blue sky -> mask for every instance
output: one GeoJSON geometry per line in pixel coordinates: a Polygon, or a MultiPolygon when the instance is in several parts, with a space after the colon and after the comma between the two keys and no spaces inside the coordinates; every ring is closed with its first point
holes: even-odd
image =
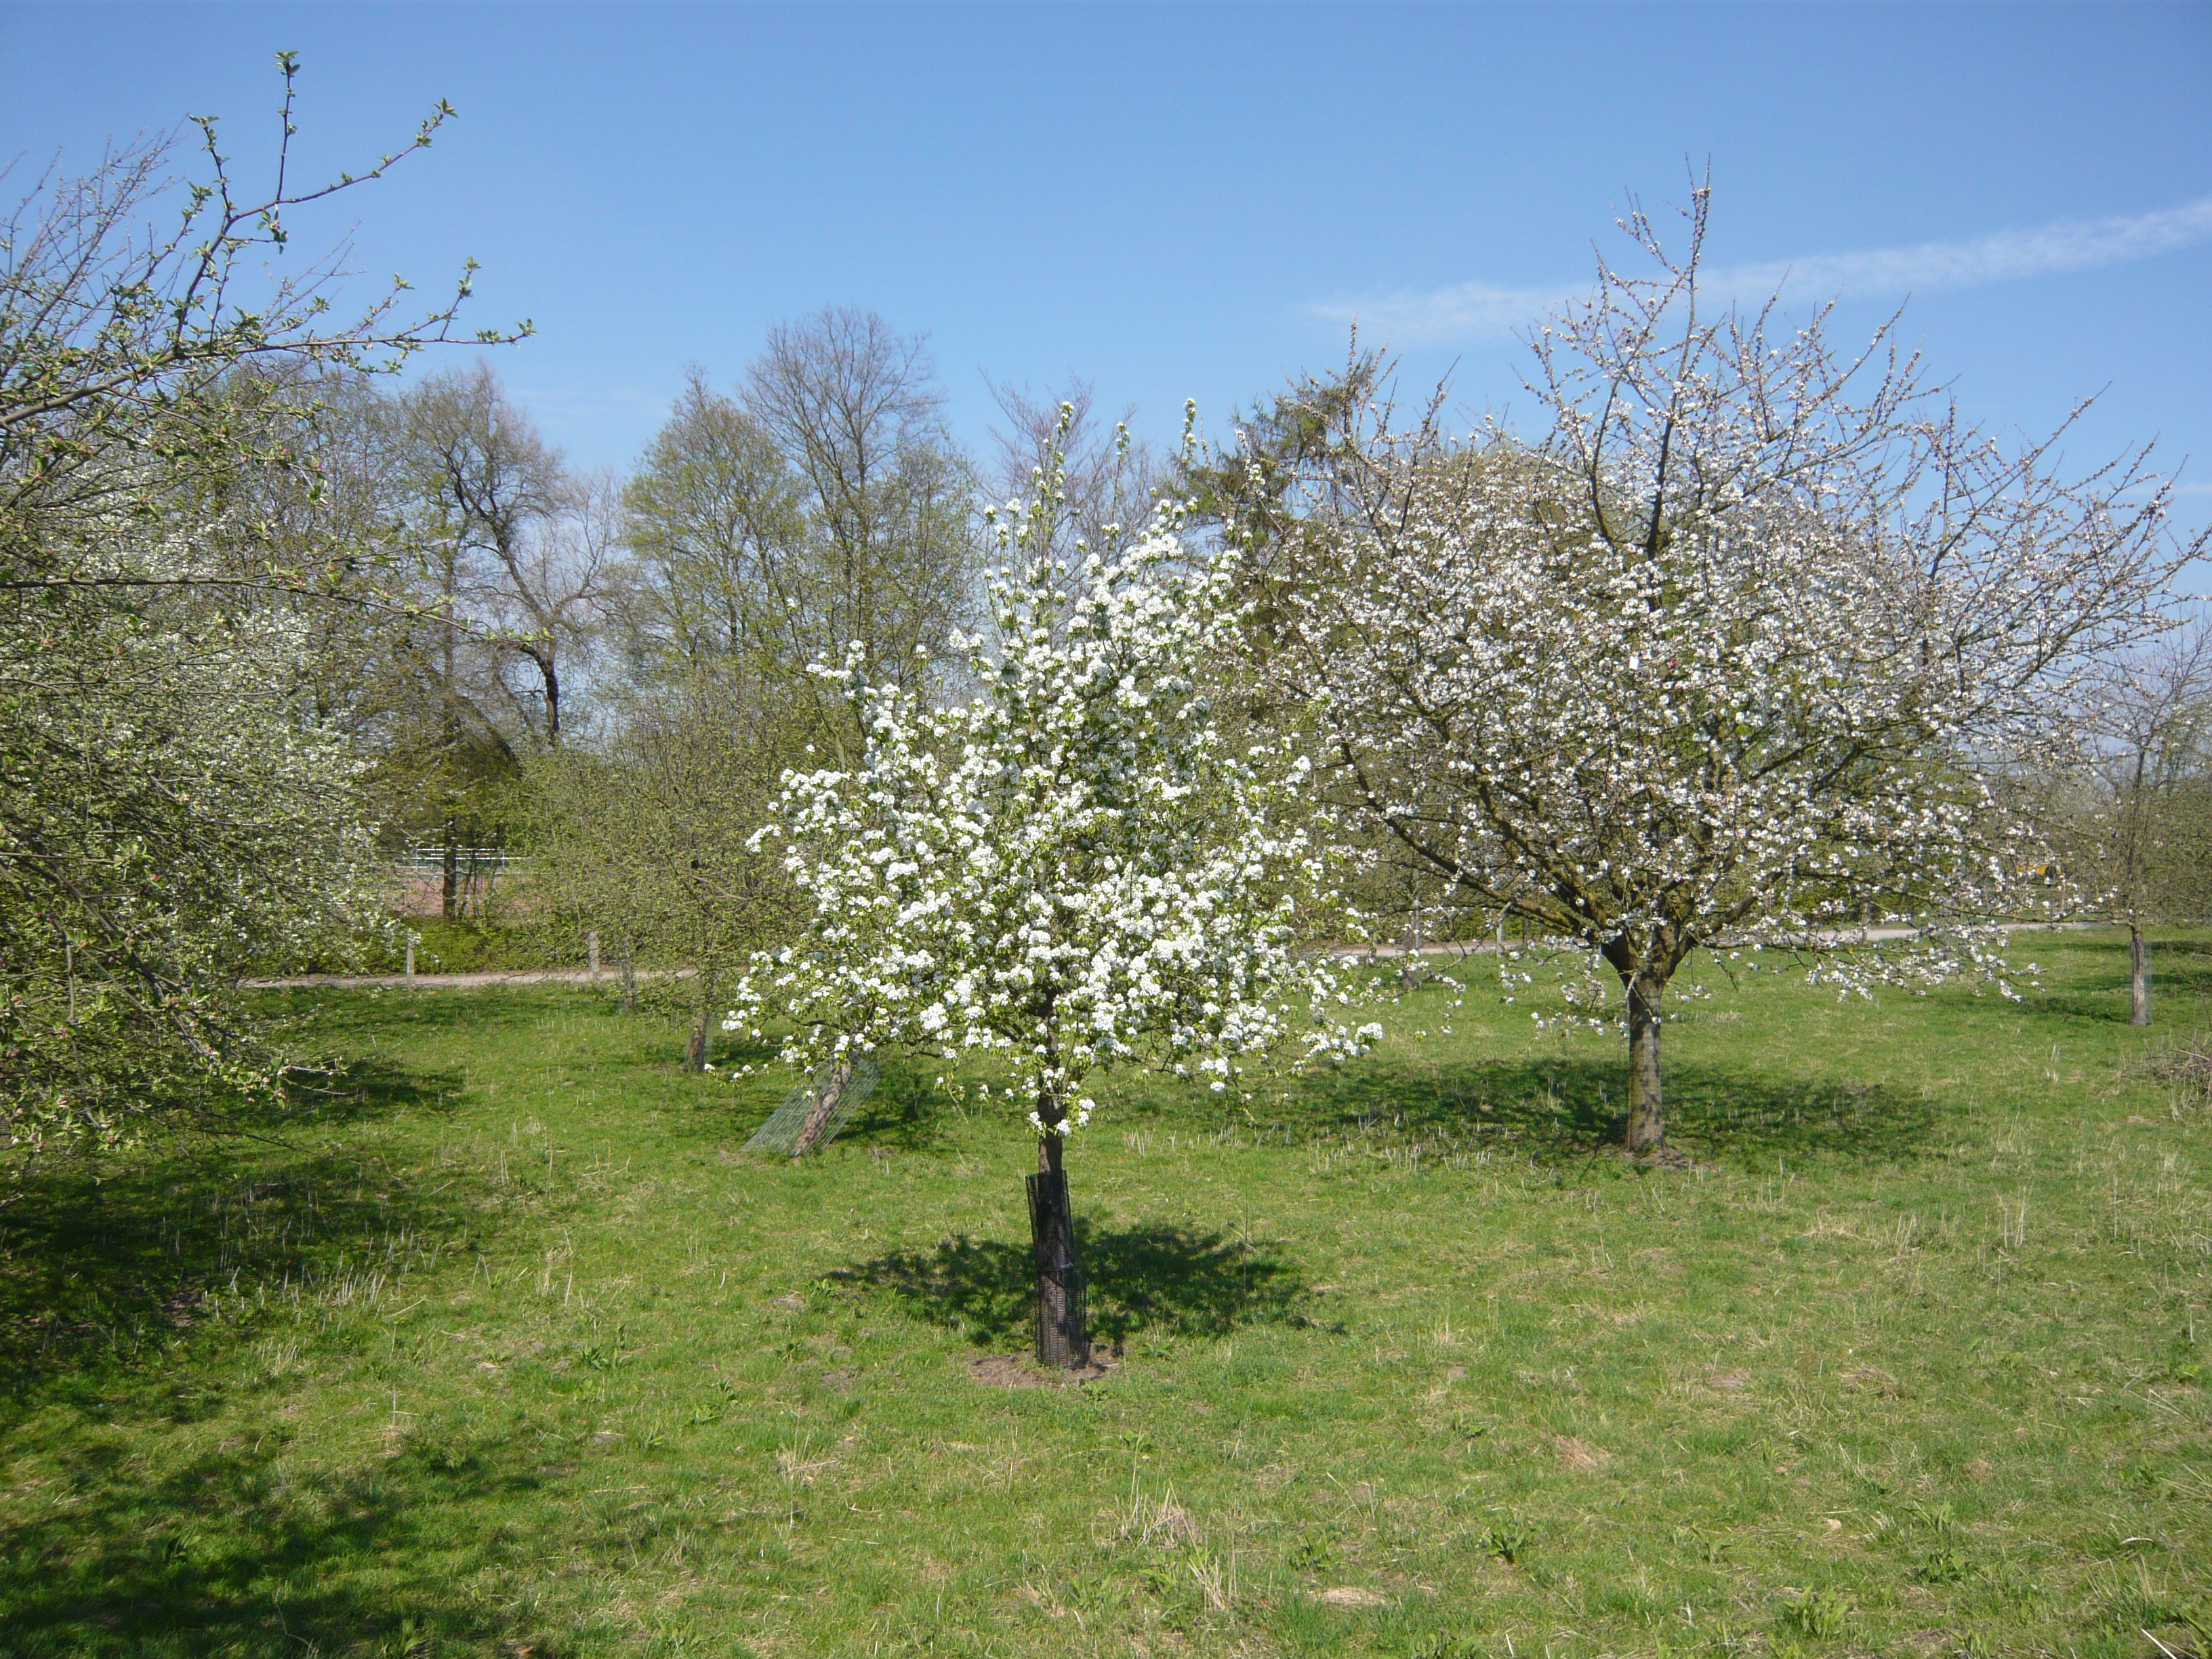
{"type": "Polygon", "coordinates": [[[1514,404],[1520,315],[1583,284],[1627,192],[1681,200],[1687,162],[1713,171],[1713,263],[1747,289],[1789,264],[1802,292],[1841,289],[1841,326],[1860,332],[1910,294],[1904,330],[1975,418],[1998,428],[2047,428],[2082,394],[2104,394],[2070,447],[2085,459],[2155,436],[2170,461],[2192,454],[2188,518],[2212,512],[2212,9],[2203,6],[966,6],[10,4],[0,0],[0,156],[88,163],[106,141],[213,112],[249,172],[273,137],[276,49],[301,53],[299,155],[313,167],[351,167],[402,140],[441,96],[460,113],[434,149],[334,212],[293,226],[302,249],[355,232],[364,270],[404,272],[429,292],[471,255],[483,264],[473,321],[534,318],[538,337],[496,357],[509,383],[578,461],[619,466],[643,446],[691,361],[734,380],[772,322],[838,301],[874,307],[902,329],[927,331],[959,433],[979,442],[993,415],[983,374],[1046,389],[1075,371],[1164,439],[1193,397],[1211,429],[1295,372],[1341,361],[1347,318],[1396,347],[1418,381],[1451,370],[1464,405],[1514,404]]]}

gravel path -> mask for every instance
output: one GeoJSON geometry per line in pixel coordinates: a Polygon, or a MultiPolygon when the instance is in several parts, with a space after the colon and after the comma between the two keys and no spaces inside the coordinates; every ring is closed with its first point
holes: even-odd
{"type": "MultiPolygon", "coordinates": [[[[619,969],[602,969],[596,974],[585,970],[513,970],[472,973],[361,975],[321,975],[245,980],[240,982],[247,989],[388,987],[453,988],[460,988],[493,985],[617,982],[621,977],[619,969]]],[[[685,969],[672,970],[639,970],[635,976],[639,981],[669,977],[690,978],[696,970],[685,969]]]]}
{"type": "MultiPolygon", "coordinates": [[[[249,989],[396,987],[467,988],[479,986],[611,982],[620,979],[619,970],[603,969],[596,974],[585,970],[515,970],[473,973],[364,975],[319,975],[242,981],[243,987],[249,989]]],[[[1351,945],[1332,947],[1337,956],[1353,958],[1393,959],[1408,954],[1449,958],[1496,952],[1500,947],[1492,940],[1408,947],[1393,945],[1351,945]]],[[[1881,942],[1916,937],[1917,930],[1902,927],[1875,927],[1849,935],[1850,941],[1881,942]]],[[[2069,931],[2105,926],[2098,922],[2017,923],[2011,931],[2069,931]]],[[[691,977],[696,969],[641,970],[635,976],[639,980],[691,977]]],[[[1839,933],[1832,942],[1844,942],[1839,933]]]]}

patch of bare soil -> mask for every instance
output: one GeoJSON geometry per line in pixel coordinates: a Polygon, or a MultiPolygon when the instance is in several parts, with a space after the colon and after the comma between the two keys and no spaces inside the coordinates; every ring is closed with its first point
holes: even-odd
{"type": "Polygon", "coordinates": [[[1094,1349],[1089,1365],[1065,1371],[1043,1370],[1028,1355],[990,1355],[975,1359],[969,1366],[969,1374],[979,1383],[987,1387],[1013,1389],[1065,1387],[1097,1380],[1108,1375],[1117,1367],[1117,1358],[1103,1349],[1094,1349]]]}
{"type": "Polygon", "coordinates": [[[180,1330],[189,1328],[197,1320],[204,1298],[204,1292],[197,1288],[185,1288],[176,1291],[163,1301],[161,1310],[164,1317],[173,1326],[180,1330]]]}
{"type": "Polygon", "coordinates": [[[1604,1155],[1638,1167],[1666,1169],[1679,1171],[1692,1171],[1700,1166],[1692,1155],[1664,1143],[1657,1146],[1633,1152],[1618,1146],[1609,1146],[1602,1150],[1604,1155]]]}
{"type": "Polygon", "coordinates": [[[1887,1371],[1871,1366],[1856,1368],[1843,1374],[1842,1380],[1847,1393],[1872,1395],[1888,1399],[1902,1399],[1905,1391],[1895,1377],[1887,1371]]]}
{"type": "Polygon", "coordinates": [[[1385,1605],[1388,1598],[1371,1589],[1358,1586],[1337,1586],[1320,1591],[1315,1599],[1326,1605],[1341,1607],[1370,1607],[1385,1605]]]}
{"type": "Polygon", "coordinates": [[[1554,1443],[1559,1460],[1564,1467],[1582,1471],[1595,1471],[1610,1461],[1610,1453],[1573,1437],[1558,1437],[1554,1443]]]}

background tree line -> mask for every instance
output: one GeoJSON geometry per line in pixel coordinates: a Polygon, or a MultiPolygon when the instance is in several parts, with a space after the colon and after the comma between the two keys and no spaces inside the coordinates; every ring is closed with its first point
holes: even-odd
{"type": "MultiPolygon", "coordinates": [[[[403,387],[349,363],[237,364],[222,395],[264,402],[287,465],[241,467],[225,486],[252,543],[237,552],[317,569],[315,588],[263,596],[296,635],[283,670],[314,727],[341,744],[360,769],[347,794],[386,860],[432,860],[437,909],[453,919],[470,907],[465,872],[481,851],[528,856],[531,875],[509,889],[518,913],[571,942],[593,932],[626,970],[648,969],[646,996],[683,1000],[694,1018],[690,1062],[700,1065],[733,966],[789,922],[789,894],[775,864],[746,847],[784,770],[814,753],[850,763],[862,745],[849,701],[809,667],[850,664],[867,683],[951,696],[951,640],[977,617],[988,499],[1027,489],[1058,418],[1059,403],[1000,388],[1006,428],[988,461],[965,453],[945,428],[943,392],[923,343],[866,311],[835,307],[770,331],[763,352],[728,392],[696,369],[630,476],[580,471],[545,441],[487,361],[441,368],[403,387]]],[[[1147,509],[1153,470],[1141,448],[1102,441],[1079,385],[1062,539],[1147,509]]]]}
{"type": "Polygon", "coordinates": [[[459,334],[460,301],[404,320],[398,291],[333,325],[325,264],[243,300],[247,259],[285,257],[288,215],[381,173],[254,201],[235,194],[211,129],[180,232],[149,244],[131,227],[173,192],[160,145],[33,187],[0,240],[0,1116],[21,1148],[127,1135],[133,1121],[276,1077],[237,986],[252,969],[341,959],[392,927],[390,860],[431,850],[442,912],[462,908],[466,858],[486,846],[527,854],[529,915],[603,947],[690,1012],[694,1066],[743,963],[798,929],[799,896],[755,836],[787,772],[867,764],[865,686],[947,705],[971,696],[961,640],[988,627],[986,510],[1024,497],[1039,568],[1076,582],[1173,496],[1192,556],[1236,550],[1239,623],[1210,659],[1226,723],[1311,757],[1316,823],[1357,854],[1354,901],[1382,937],[1528,939],[1583,956],[1620,982],[1570,981],[1586,1013],[1632,1031],[1631,1139],[1659,1139],[1657,1028],[1668,981],[1689,954],[1756,935],[1821,957],[1850,927],[1908,915],[1973,926],[2033,912],[2118,920],[2136,939],[2136,1018],[2148,1018],[2143,927],[2203,913],[2212,823],[2205,745],[2212,655],[2177,626],[2177,579],[2201,548],[2166,529],[2167,490],[2136,455],[2088,476],[2064,475],[2051,445],[1999,452],[1902,362],[1832,351],[1820,317],[1777,343],[1759,314],[1696,307],[1706,196],[1697,189],[1682,256],[1636,216],[1645,272],[1614,273],[1540,341],[1530,385],[1547,428],[1448,434],[1438,398],[1401,422],[1377,357],[1295,383],[1217,444],[1164,463],[1097,417],[1086,386],[1045,398],[1006,386],[990,455],[956,442],[926,342],[852,307],[781,324],[726,390],[698,368],[627,477],[572,467],[480,359],[401,384],[392,371],[459,334]]]}

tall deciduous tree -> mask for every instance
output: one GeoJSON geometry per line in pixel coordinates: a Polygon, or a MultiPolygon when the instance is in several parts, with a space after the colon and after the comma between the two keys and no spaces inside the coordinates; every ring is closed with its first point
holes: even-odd
{"type": "Polygon", "coordinates": [[[943,398],[922,337],[900,336],[872,312],[832,307],[811,318],[771,329],[764,353],[751,365],[741,398],[744,409],[775,443],[801,483],[810,544],[810,580],[799,599],[813,657],[840,662],[856,647],[855,666],[868,682],[910,690],[920,688],[972,608],[978,562],[972,471],[942,426],[943,398]]]}
{"type": "Polygon", "coordinates": [[[434,375],[409,391],[397,410],[422,617],[407,631],[401,648],[413,672],[411,702],[395,709],[393,739],[382,757],[395,794],[411,794],[405,816],[441,846],[444,912],[455,914],[463,848],[485,836],[496,785],[514,781],[539,750],[559,748],[573,716],[578,670],[592,641],[601,592],[620,530],[612,483],[573,476],[482,362],[467,371],[434,375]]]}
{"type": "MultiPolygon", "coordinates": [[[[1493,425],[1455,444],[1435,414],[1401,431],[1375,398],[1316,397],[1316,511],[1299,519],[1293,581],[1273,639],[1275,673],[1319,714],[1330,799],[1443,882],[1457,902],[1586,952],[1585,1006],[1613,981],[1629,1043],[1626,1144],[1645,1149],[1663,1140],[1659,1036],[1668,986],[1693,951],[1752,942],[1811,952],[1816,975],[1845,986],[1954,971],[1974,947],[1932,939],[1886,954],[1838,950],[1870,921],[1960,927],[2018,915],[2024,872],[2050,858],[1992,785],[2070,748],[2073,715],[2100,661],[2160,629],[2166,581],[2187,552],[2162,530],[2166,499],[2136,453],[2085,478],[2065,476],[2050,443],[2008,452],[1960,421],[1881,331],[1865,352],[1838,353],[1826,309],[1783,330],[1767,308],[1716,307],[1699,288],[1707,196],[1700,187],[1687,214],[1687,256],[1673,258],[1640,210],[1626,222],[1651,274],[1602,270],[1597,293],[1538,331],[1529,386],[1548,425],[1529,439],[1493,425]]],[[[1262,504],[1285,493],[1255,466],[1252,490],[1262,504]]]]}
{"type": "Polygon", "coordinates": [[[641,684],[730,665],[757,675],[784,674],[795,679],[821,651],[822,578],[811,548],[805,483],[768,428],[734,399],[713,392],[702,371],[693,368],[684,392],[624,491],[626,562],[618,569],[611,597],[626,670],[641,684]]]}
{"type": "Polygon", "coordinates": [[[861,682],[856,666],[836,671],[854,691],[867,744],[856,766],[791,776],[769,829],[811,914],[798,941],[759,960],[740,988],[729,1024],[758,1034],[771,1017],[793,1022],[784,1058],[810,1066],[886,1047],[999,1054],[1012,1073],[1011,1101],[1037,1139],[1038,1175],[1030,1182],[1043,1363],[1078,1366],[1088,1358],[1063,1161],[1065,1141],[1092,1115],[1090,1078],[1124,1064],[1149,1060],[1224,1091],[1239,1085],[1247,1060],[1296,1034],[1312,1054],[1349,1054],[1378,1032],[1338,1025],[1327,957],[1300,952],[1296,896],[1320,877],[1322,859],[1300,827],[1303,768],[1263,746],[1236,747],[1221,732],[1206,672],[1220,641],[1231,634],[1232,556],[1178,573],[1184,550],[1169,519],[1124,549],[1091,552],[1077,584],[1051,551],[1060,480],[1055,467],[1008,542],[990,591],[995,637],[960,646],[977,693],[962,707],[934,709],[914,689],[861,682]]]}
{"type": "Polygon", "coordinates": [[[572,477],[525,413],[505,396],[491,368],[481,362],[470,372],[434,376],[409,393],[404,414],[424,559],[441,599],[450,604],[457,630],[472,622],[477,640],[489,650],[496,683],[520,729],[536,742],[556,747],[561,742],[566,687],[563,678],[582,650],[616,532],[610,487],[572,477]]]}

